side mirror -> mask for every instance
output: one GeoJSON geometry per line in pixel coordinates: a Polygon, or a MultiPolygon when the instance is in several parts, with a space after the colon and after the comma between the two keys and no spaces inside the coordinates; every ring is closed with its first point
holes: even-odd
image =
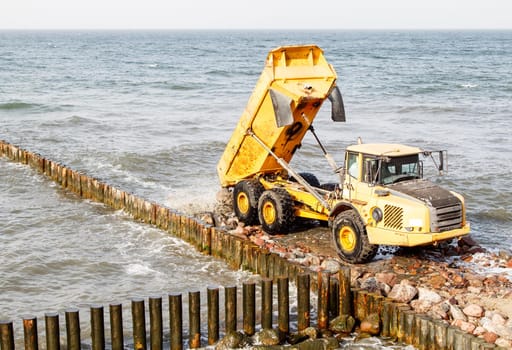
{"type": "Polygon", "coordinates": [[[437,151],[439,156],[438,170],[441,174],[448,171],[448,157],[447,152],[446,150],[437,151]]]}
{"type": "Polygon", "coordinates": [[[332,105],[331,113],[331,117],[333,121],[338,122],[345,122],[346,120],[344,105],[341,93],[338,87],[339,86],[335,86],[328,97],[332,105]]]}
{"type": "Polygon", "coordinates": [[[426,157],[430,157],[432,160],[434,164],[440,175],[444,174],[443,173],[448,171],[448,158],[447,151],[445,150],[442,150],[438,151],[424,151],[423,155],[426,157]]]}

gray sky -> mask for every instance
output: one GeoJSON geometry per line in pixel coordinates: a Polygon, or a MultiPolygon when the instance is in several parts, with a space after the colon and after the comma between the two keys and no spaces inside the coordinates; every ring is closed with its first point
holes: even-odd
{"type": "Polygon", "coordinates": [[[289,1],[285,0],[205,0],[0,0],[0,29],[303,29],[307,30],[316,29],[512,29],[512,0],[326,0],[322,1],[306,0],[289,1]]]}

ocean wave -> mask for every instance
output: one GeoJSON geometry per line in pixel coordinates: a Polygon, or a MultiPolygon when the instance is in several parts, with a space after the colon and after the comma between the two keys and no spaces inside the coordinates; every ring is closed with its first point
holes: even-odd
{"type": "Polygon", "coordinates": [[[397,111],[397,113],[403,114],[410,113],[425,112],[423,113],[445,113],[462,112],[462,108],[455,107],[451,106],[441,106],[421,105],[415,105],[411,106],[406,106],[400,107],[397,111]]]}
{"type": "Polygon", "coordinates": [[[495,208],[497,209],[481,210],[471,214],[472,219],[474,219],[497,222],[508,223],[512,222],[512,212],[504,208],[495,208]]]}
{"type": "Polygon", "coordinates": [[[73,126],[95,125],[101,123],[91,118],[84,117],[77,115],[73,115],[62,119],[56,119],[42,122],[40,126],[47,127],[59,127],[68,126],[75,127],[73,126]]]}
{"type": "Polygon", "coordinates": [[[460,84],[459,86],[463,88],[469,89],[478,87],[478,84],[466,83],[464,84],[460,84]]]}
{"type": "Polygon", "coordinates": [[[205,73],[207,75],[211,75],[221,77],[228,77],[232,76],[232,73],[229,71],[225,70],[213,69],[215,70],[210,70],[205,73]]]}
{"type": "Polygon", "coordinates": [[[20,111],[29,111],[32,113],[45,113],[61,111],[72,106],[68,105],[51,105],[36,103],[32,103],[20,101],[13,101],[11,102],[0,103],[0,111],[9,111],[13,112],[20,111]]]}
{"type": "Polygon", "coordinates": [[[200,88],[200,84],[186,83],[180,83],[165,81],[161,81],[159,82],[155,82],[151,83],[151,87],[161,88],[176,91],[189,91],[196,90],[200,88]]]}
{"type": "Polygon", "coordinates": [[[0,110],[18,110],[27,109],[38,108],[41,106],[38,104],[22,102],[6,102],[8,103],[4,103],[0,104],[0,110]]]}
{"type": "Polygon", "coordinates": [[[72,115],[72,116],[65,119],[64,122],[74,126],[76,126],[88,124],[99,124],[96,120],[89,118],[84,117],[77,115],[72,115]]]}
{"type": "Polygon", "coordinates": [[[127,265],[126,268],[126,273],[129,275],[140,276],[152,274],[156,273],[156,271],[146,264],[134,263],[127,265]]]}

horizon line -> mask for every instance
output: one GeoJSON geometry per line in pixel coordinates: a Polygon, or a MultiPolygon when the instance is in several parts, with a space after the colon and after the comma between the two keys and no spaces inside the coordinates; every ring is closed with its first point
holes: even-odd
{"type": "Polygon", "coordinates": [[[489,27],[481,28],[477,27],[473,28],[439,28],[431,27],[409,28],[384,28],[319,28],[315,29],[293,28],[174,28],[170,27],[154,28],[147,28],[143,27],[137,28],[130,28],[86,27],[74,27],[36,28],[8,27],[4,28],[0,27],[0,31],[84,31],[88,30],[93,31],[295,31],[302,32],[309,31],[313,32],[330,31],[507,31],[512,30],[512,27],[507,28],[495,27],[497,28],[489,27]]]}

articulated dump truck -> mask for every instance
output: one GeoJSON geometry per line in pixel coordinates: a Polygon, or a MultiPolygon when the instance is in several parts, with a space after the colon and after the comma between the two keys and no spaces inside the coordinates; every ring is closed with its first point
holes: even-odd
{"type": "Polygon", "coordinates": [[[461,195],[445,189],[423,178],[423,159],[433,159],[438,172],[442,172],[447,166],[446,151],[426,151],[419,148],[396,144],[370,144],[360,143],[346,147],[344,167],[338,167],[317,136],[312,125],[314,119],[326,98],[331,102],[331,119],[336,122],[345,122],[345,113],[341,93],[336,84],[337,76],[333,67],[327,62],[321,49],[316,46],[280,46],[269,53],[262,73],[218,164],[217,170],[221,186],[232,190],[234,211],[239,220],[248,225],[261,224],[263,230],[270,234],[283,234],[293,230],[299,220],[309,219],[327,223],[332,231],[333,242],[341,259],[351,263],[363,263],[374,259],[379,245],[403,246],[407,247],[433,245],[469,234],[469,224],[466,220],[464,199],[461,195]],[[300,148],[303,138],[308,131],[312,133],[333,172],[336,183],[320,184],[313,172],[296,172],[289,164],[295,152],[300,148]]]}

